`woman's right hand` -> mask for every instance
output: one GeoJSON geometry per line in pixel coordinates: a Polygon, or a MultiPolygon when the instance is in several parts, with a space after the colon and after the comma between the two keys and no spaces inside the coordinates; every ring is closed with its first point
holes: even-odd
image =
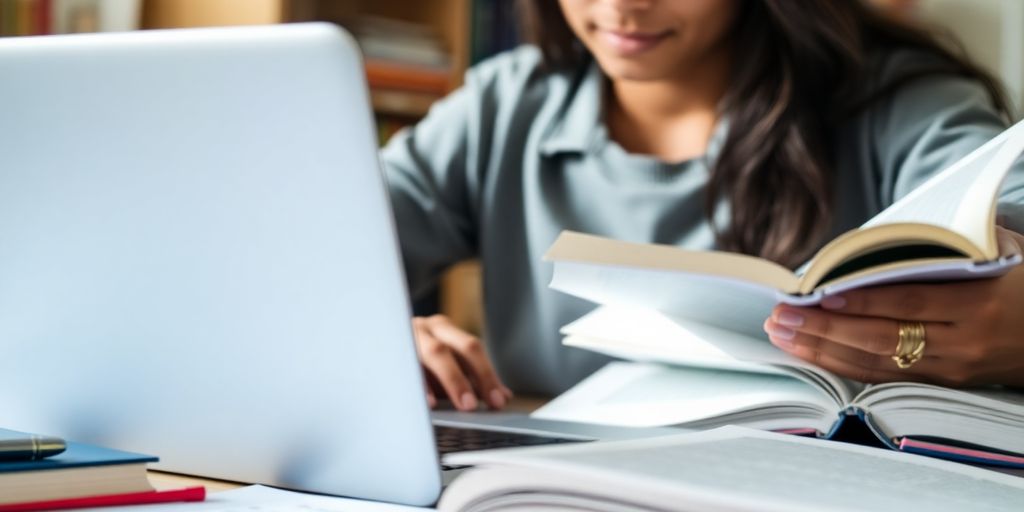
{"type": "Polygon", "coordinates": [[[512,392],[499,379],[480,339],[454,325],[445,315],[435,315],[428,317],[413,317],[413,327],[419,359],[424,368],[427,379],[428,402],[431,408],[436,407],[438,395],[447,397],[458,410],[465,411],[475,410],[480,401],[485,401],[491,409],[502,409],[512,397],[512,392]]]}

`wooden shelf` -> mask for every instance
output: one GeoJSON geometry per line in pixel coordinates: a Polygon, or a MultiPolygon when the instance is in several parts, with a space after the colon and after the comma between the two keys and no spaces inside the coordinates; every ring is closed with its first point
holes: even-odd
{"type": "Polygon", "coordinates": [[[305,21],[321,21],[338,22],[361,15],[370,15],[418,23],[432,28],[449,52],[451,68],[444,93],[461,85],[463,75],[469,63],[471,0],[433,0],[422,2],[411,2],[407,0],[145,0],[142,19],[143,28],[182,28],[186,27],[264,24],[305,21]]]}
{"type": "Polygon", "coordinates": [[[439,37],[449,53],[451,60],[450,90],[461,85],[463,75],[470,62],[470,38],[471,0],[437,0],[419,1],[397,0],[284,0],[287,21],[305,21],[318,20],[338,22],[361,15],[369,15],[417,23],[431,27],[439,37]]]}
{"type": "Polygon", "coordinates": [[[382,89],[375,88],[370,90],[373,109],[377,114],[390,115],[415,119],[425,116],[431,107],[439,98],[432,94],[409,91],[382,89]]]}
{"type": "Polygon", "coordinates": [[[279,0],[145,0],[143,8],[142,23],[143,28],[153,29],[160,28],[179,28],[239,25],[270,24],[286,21],[286,2],[279,0]]]}

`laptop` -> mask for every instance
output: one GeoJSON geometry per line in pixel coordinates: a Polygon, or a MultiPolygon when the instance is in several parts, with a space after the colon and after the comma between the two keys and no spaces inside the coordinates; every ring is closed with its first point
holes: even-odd
{"type": "MultiPolygon", "coordinates": [[[[411,332],[409,302],[386,188],[377,157],[376,135],[357,45],[343,30],[328,24],[293,25],[0,39],[0,254],[0,406],[4,428],[52,434],[161,457],[154,469],[324,493],[418,505],[434,504],[444,480],[411,332]]],[[[582,440],[653,435],[669,432],[535,421],[521,415],[438,413],[434,419],[447,433],[472,428],[501,432],[497,445],[542,442],[538,439],[582,440]]],[[[476,447],[495,445],[478,435],[476,447]]]]}

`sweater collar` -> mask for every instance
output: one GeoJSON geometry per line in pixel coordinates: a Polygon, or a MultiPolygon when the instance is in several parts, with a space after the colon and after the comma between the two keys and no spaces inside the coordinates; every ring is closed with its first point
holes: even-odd
{"type": "MultiPolygon", "coordinates": [[[[540,145],[541,153],[545,156],[551,156],[561,153],[585,153],[599,150],[607,141],[606,117],[604,96],[606,79],[596,62],[591,61],[578,79],[574,92],[570,93],[570,100],[540,145]]],[[[725,143],[729,129],[728,119],[721,117],[715,127],[705,153],[701,158],[709,162],[715,159],[725,143]]]]}
{"type": "Polygon", "coordinates": [[[551,156],[560,153],[582,153],[594,148],[596,135],[605,118],[603,95],[605,78],[598,65],[592,60],[578,79],[573,91],[569,93],[570,100],[541,144],[540,149],[545,156],[551,156]]]}

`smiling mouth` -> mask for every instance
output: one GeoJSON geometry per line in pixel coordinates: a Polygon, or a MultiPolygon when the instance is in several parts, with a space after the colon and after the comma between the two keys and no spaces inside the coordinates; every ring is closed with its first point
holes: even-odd
{"type": "Polygon", "coordinates": [[[629,56],[641,54],[654,48],[672,34],[669,30],[658,32],[627,32],[609,29],[605,29],[594,27],[598,37],[608,46],[617,53],[623,56],[629,56]]]}

